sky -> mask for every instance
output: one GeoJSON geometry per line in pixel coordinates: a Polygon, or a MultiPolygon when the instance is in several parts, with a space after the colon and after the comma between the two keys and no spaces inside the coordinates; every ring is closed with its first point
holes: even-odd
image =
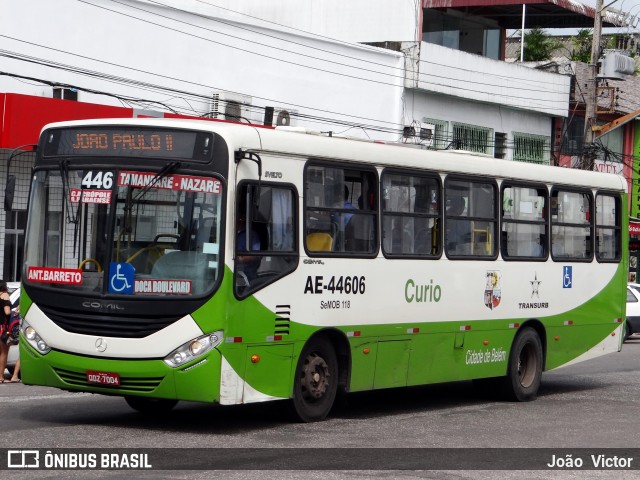
{"type": "MultiPolygon", "coordinates": [[[[604,28],[602,32],[606,34],[623,33],[627,33],[630,31],[640,32],[640,0],[603,0],[603,6],[626,13],[630,14],[631,17],[635,17],[635,22],[636,28],[632,29],[624,28],[604,28]]],[[[577,33],[577,29],[570,32],[566,29],[550,29],[548,33],[555,35],[572,35],[577,33]]],[[[596,4],[596,0],[573,0],[579,3],[594,7],[596,4]]]]}

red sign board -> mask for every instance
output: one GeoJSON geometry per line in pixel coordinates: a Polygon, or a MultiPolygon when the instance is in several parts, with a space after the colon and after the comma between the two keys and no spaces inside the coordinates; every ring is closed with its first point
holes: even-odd
{"type": "Polygon", "coordinates": [[[640,235],[640,223],[636,223],[630,222],[629,225],[629,234],[632,235],[640,235]]]}
{"type": "Polygon", "coordinates": [[[30,282],[47,283],[74,285],[82,285],[82,270],[78,269],[43,267],[37,267],[29,266],[27,273],[27,278],[30,282]]]}
{"type": "Polygon", "coordinates": [[[9,93],[1,93],[0,98],[0,148],[10,149],[29,144],[36,144],[41,130],[48,123],[63,121],[102,118],[132,118],[134,114],[134,109],[66,100],[39,97],[9,93]]]}

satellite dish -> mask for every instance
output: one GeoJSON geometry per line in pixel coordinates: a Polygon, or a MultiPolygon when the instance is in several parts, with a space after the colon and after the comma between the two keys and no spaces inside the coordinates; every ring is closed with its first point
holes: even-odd
{"type": "Polygon", "coordinates": [[[285,110],[283,110],[278,113],[276,124],[279,126],[289,126],[291,121],[289,112],[285,110]]]}

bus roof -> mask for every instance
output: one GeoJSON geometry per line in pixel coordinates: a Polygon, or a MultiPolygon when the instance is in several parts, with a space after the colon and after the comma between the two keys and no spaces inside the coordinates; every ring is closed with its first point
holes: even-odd
{"type": "Polygon", "coordinates": [[[488,156],[442,150],[429,150],[418,148],[408,148],[402,145],[334,136],[294,128],[282,129],[207,120],[144,118],[82,120],[48,124],[42,129],[99,125],[129,125],[191,129],[216,132],[226,139],[231,151],[239,149],[298,155],[307,158],[360,162],[374,166],[425,169],[445,173],[456,173],[480,176],[486,175],[504,179],[515,179],[527,181],[581,186],[627,192],[627,182],[621,175],[492,158],[488,156]]]}

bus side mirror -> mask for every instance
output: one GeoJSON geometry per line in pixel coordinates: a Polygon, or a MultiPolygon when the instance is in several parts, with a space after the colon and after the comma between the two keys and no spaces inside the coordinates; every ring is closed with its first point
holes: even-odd
{"type": "Polygon", "coordinates": [[[12,208],[14,197],[16,181],[16,175],[8,175],[6,183],[5,193],[4,200],[4,210],[8,212],[12,211],[12,208]]]}

